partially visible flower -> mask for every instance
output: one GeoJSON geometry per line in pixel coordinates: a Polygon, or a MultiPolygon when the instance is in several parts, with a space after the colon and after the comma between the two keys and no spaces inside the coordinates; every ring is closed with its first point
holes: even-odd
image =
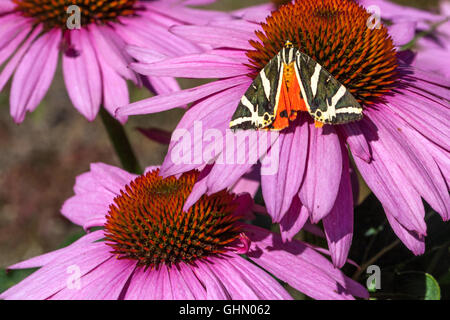
{"type": "Polygon", "coordinates": [[[412,65],[420,69],[426,70],[443,76],[450,80],[450,65],[441,63],[450,59],[450,3],[446,0],[440,0],[440,10],[439,14],[407,6],[397,4],[384,0],[360,0],[359,2],[366,6],[376,6],[381,19],[389,24],[389,31],[393,38],[396,45],[402,47],[406,45],[409,49],[413,48],[415,50],[408,57],[412,65]]]}
{"type": "MultiPolygon", "coordinates": [[[[275,222],[279,222],[284,239],[291,239],[309,219],[314,223],[323,220],[334,264],[340,267],[345,261],[350,247],[353,229],[353,205],[350,178],[349,149],[360,172],[368,185],[382,203],[387,217],[394,231],[407,247],[416,254],[424,253],[426,230],[422,197],[445,220],[449,220],[450,202],[448,190],[450,173],[449,91],[450,83],[444,79],[411,67],[397,52],[393,41],[385,26],[370,29],[366,23],[371,15],[353,1],[303,1],[287,5],[272,13],[262,25],[251,20],[237,19],[233,21],[215,20],[204,26],[183,26],[171,28],[174,33],[214,47],[204,54],[195,54],[153,63],[137,63],[132,66],[139,72],[148,75],[220,79],[199,87],[140,101],[117,111],[119,115],[147,114],[194,102],[176,128],[188,137],[193,135],[192,146],[187,149],[191,154],[199,153],[198,143],[204,142],[203,150],[210,150],[208,142],[212,138],[199,135],[196,123],[201,123],[203,132],[217,132],[225,137],[232,116],[242,96],[251,84],[253,78],[282,47],[287,39],[323,66],[348,88],[364,108],[364,119],[356,123],[336,126],[327,125],[319,129],[315,128],[311,117],[303,113],[261,153],[259,142],[249,146],[248,155],[258,154],[262,164],[275,153],[279,160],[279,170],[274,174],[262,175],[262,190],[267,209],[275,222]]],[[[224,146],[217,153],[209,155],[205,152],[201,161],[175,162],[178,152],[187,146],[184,139],[173,139],[161,171],[164,176],[180,173],[214,163],[208,175],[196,184],[188,205],[204,192],[213,193],[233,185],[253,164],[249,161],[245,163],[218,163],[218,159],[241,153],[245,148],[245,143],[224,146]]],[[[247,134],[261,140],[264,132],[252,131],[247,134]]],[[[271,14],[266,8],[260,8],[259,16],[271,14]]],[[[253,9],[252,16],[258,16],[253,9]]]]}
{"type": "Polygon", "coordinates": [[[79,176],[74,187],[75,195],[64,204],[62,211],[65,216],[75,223],[87,228],[104,226],[104,230],[94,231],[67,247],[9,267],[13,269],[42,267],[20,283],[0,295],[1,299],[292,299],[274,276],[311,297],[318,299],[353,299],[352,295],[367,298],[367,292],[363,287],[340,272],[324,257],[307,244],[299,241],[282,242],[280,236],[267,230],[244,223],[242,219],[247,217],[253,202],[248,194],[235,195],[224,190],[210,195],[203,195],[186,212],[182,208],[200,173],[193,171],[182,174],[179,178],[171,177],[164,179],[159,176],[159,168],[148,168],[144,175],[137,177],[118,168],[99,163],[90,165],[92,170],[79,176]]]}
{"type": "Polygon", "coordinates": [[[418,51],[413,60],[412,64],[418,68],[442,75],[448,80],[450,80],[450,64],[446,63],[442,63],[442,61],[450,61],[450,2],[446,1],[441,1],[440,9],[441,19],[436,28],[429,34],[419,39],[416,44],[417,51],[418,51]]]}
{"type": "MultiPolygon", "coordinates": [[[[10,98],[10,112],[15,122],[20,123],[24,120],[26,113],[34,110],[44,97],[50,86],[57,66],[59,53],[62,52],[62,64],[65,83],[70,98],[76,109],[90,121],[94,120],[102,104],[111,114],[117,107],[129,103],[129,96],[126,80],[132,80],[137,86],[143,83],[157,93],[168,93],[179,89],[177,82],[172,78],[159,78],[156,82],[153,77],[142,77],[129,69],[128,64],[134,60],[125,50],[126,45],[140,45],[162,56],[169,57],[198,52],[200,47],[167,31],[170,26],[191,23],[201,24],[213,17],[223,16],[225,14],[188,8],[184,5],[208,3],[212,0],[182,1],[167,0],[149,1],[134,0],[120,1],[73,0],[69,1],[31,0],[1,0],[0,5],[0,65],[5,63],[0,73],[0,92],[13,74],[10,98]],[[67,12],[69,5],[77,5],[81,11],[80,29],[69,29],[67,21],[75,11],[67,12]]],[[[126,121],[126,117],[120,117],[121,122],[126,121]]]]}

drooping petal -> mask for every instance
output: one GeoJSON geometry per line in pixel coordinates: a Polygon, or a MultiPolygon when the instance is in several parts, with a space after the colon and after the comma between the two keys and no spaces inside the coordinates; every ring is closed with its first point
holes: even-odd
{"type": "Polygon", "coordinates": [[[252,245],[250,251],[246,254],[251,260],[281,280],[286,282],[296,289],[315,299],[353,299],[352,295],[367,298],[369,293],[359,284],[343,275],[339,269],[335,269],[331,263],[324,257],[307,246],[298,241],[283,243],[280,236],[269,231],[255,226],[246,226],[246,234],[252,241],[252,245]]]}
{"type": "Polygon", "coordinates": [[[417,234],[416,232],[407,230],[403,225],[399,223],[391,213],[387,210],[385,210],[388,221],[394,232],[408,249],[412,251],[416,255],[422,255],[425,251],[425,241],[424,237],[417,234]]]}
{"type": "Polygon", "coordinates": [[[291,241],[296,234],[301,230],[309,218],[310,214],[306,208],[301,203],[297,194],[292,201],[291,206],[283,217],[280,222],[280,231],[283,242],[291,241]]]}
{"type": "Polygon", "coordinates": [[[371,121],[364,118],[362,127],[365,135],[370,142],[373,158],[370,164],[357,157],[354,158],[356,164],[365,181],[370,188],[381,202],[385,210],[392,212],[394,216],[403,226],[409,230],[414,230],[422,234],[426,234],[426,226],[424,220],[424,209],[420,196],[406,178],[402,170],[396,165],[391,164],[396,162],[391,155],[391,151],[383,145],[383,140],[378,137],[377,130],[371,121]]]}
{"type": "Polygon", "coordinates": [[[135,71],[145,75],[164,77],[203,78],[225,78],[243,75],[249,73],[250,69],[246,66],[232,59],[217,55],[205,54],[201,54],[187,55],[164,60],[157,61],[152,63],[132,63],[131,66],[135,71]]]}
{"type": "MultiPolygon", "coordinates": [[[[77,287],[77,280],[80,280],[79,284],[82,286],[82,277],[87,274],[112,257],[107,247],[104,242],[94,242],[79,248],[79,250],[68,250],[62,255],[58,257],[57,261],[52,261],[16,285],[1,294],[0,299],[23,300],[42,300],[50,298],[55,294],[68,286],[70,281],[73,285],[74,291],[77,287]]],[[[99,236],[104,232],[99,231],[99,236]]]]}
{"type": "Polygon", "coordinates": [[[10,60],[3,69],[0,75],[0,91],[2,91],[5,85],[8,81],[11,76],[14,72],[17,66],[22,59],[22,58],[27,52],[29,48],[33,43],[36,38],[42,30],[42,26],[37,26],[31,33],[25,41],[21,46],[15,53],[10,60]]]}
{"type": "Polygon", "coordinates": [[[233,186],[244,174],[248,172],[253,165],[256,165],[258,160],[266,155],[267,151],[271,146],[268,142],[267,136],[272,133],[252,131],[247,132],[239,131],[234,134],[230,139],[226,139],[226,146],[223,154],[222,154],[224,161],[218,161],[217,159],[207,179],[208,192],[213,193],[233,186]],[[262,141],[266,141],[265,145],[262,141]]]}
{"type": "Polygon", "coordinates": [[[233,300],[277,300],[279,299],[288,300],[292,299],[285,289],[270,275],[253,264],[247,261],[241,257],[235,254],[228,253],[226,259],[215,258],[209,266],[230,294],[233,300]]]}
{"type": "Polygon", "coordinates": [[[231,19],[227,13],[217,11],[196,9],[182,6],[173,6],[166,2],[168,1],[150,1],[152,2],[147,2],[146,7],[153,11],[170,17],[176,20],[185,22],[185,23],[198,25],[207,24],[210,20],[217,19],[231,19]]]}
{"type": "Polygon", "coordinates": [[[74,48],[72,54],[65,53],[63,56],[63,71],[65,83],[70,98],[76,109],[90,121],[94,120],[99,110],[102,99],[102,86],[100,69],[95,50],[92,45],[87,31],[83,29],[78,30],[73,30],[70,32],[71,42],[74,48]]]}
{"type": "Polygon", "coordinates": [[[206,299],[206,291],[199,279],[197,279],[193,273],[191,266],[184,264],[179,265],[171,268],[171,272],[169,273],[172,285],[173,294],[175,300],[202,300],[206,299]]]}
{"type": "Polygon", "coordinates": [[[337,268],[341,268],[346,263],[352,240],[353,232],[353,196],[350,178],[349,163],[348,157],[345,152],[342,152],[343,160],[343,166],[342,175],[336,202],[335,203],[332,210],[323,220],[323,224],[327,240],[333,263],[337,268]]]}
{"type": "Polygon", "coordinates": [[[325,126],[322,128],[315,128],[313,124],[309,124],[309,146],[307,164],[304,178],[299,193],[299,197],[303,205],[307,208],[311,215],[311,219],[313,223],[317,223],[331,211],[337,196],[339,188],[342,170],[342,153],[338,136],[332,126],[325,126]]]}
{"type": "Polygon", "coordinates": [[[53,261],[58,261],[57,259],[64,256],[67,252],[74,251],[81,252],[91,243],[103,237],[103,233],[99,230],[88,234],[82,237],[70,245],[66,247],[38,256],[29,259],[18,263],[11,266],[9,266],[7,270],[36,268],[44,266],[49,264],[53,261]]]}
{"type": "MultiPolygon", "coordinates": [[[[122,77],[126,79],[131,80],[135,83],[139,83],[137,75],[127,66],[134,61],[126,51],[126,42],[119,36],[108,26],[98,26],[92,23],[89,27],[89,35],[92,41],[92,43],[100,60],[104,62],[122,77]]],[[[106,80],[104,76],[102,80],[106,80]]]]}
{"type": "Polygon", "coordinates": [[[258,167],[255,167],[252,171],[248,173],[240,179],[238,181],[232,188],[232,192],[236,194],[244,193],[249,193],[252,198],[255,197],[256,194],[260,186],[260,176],[259,172],[258,167]]]}
{"type": "Polygon", "coordinates": [[[227,161],[226,155],[222,154],[226,147],[230,154],[234,157],[235,144],[231,145],[227,147],[227,139],[234,143],[234,137],[232,132],[227,130],[229,122],[236,106],[236,101],[238,101],[247,88],[247,84],[241,85],[216,93],[213,97],[203,100],[188,110],[177,126],[173,134],[168,152],[161,168],[161,175],[166,176],[173,175],[188,171],[202,166],[220,156],[222,157],[222,163],[234,164],[233,160],[227,161]]]}
{"type": "MultiPolygon", "coordinates": [[[[128,87],[126,81],[113,69],[109,65],[102,61],[99,61],[102,76],[103,94],[103,105],[106,110],[113,116],[115,116],[115,112],[118,107],[123,106],[129,104],[129,96],[128,87]]],[[[124,116],[120,116],[116,119],[123,124],[127,121],[128,117],[124,116]]]]}
{"type": "Polygon", "coordinates": [[[210,264],[200,261],[197,264],[197,268],[193,269],[195,275],[202,283],[206,290],[206,300],[228,300],[232,299],[232,296],[224,285],[220,280],[220,278],[216,275],[214,271],[209,265],[210,264]]]}
{"type": "Polygon", "coordinates": [[[371,152],[370,147],[358,123],[349,123],[344,125],[339,128],[344,135],[347,143],[353,155],[358,157],[362,159],[367,162],[371,162],[371,152]]]}
{"type": "Polygon", "coordinates": [[[441,174],[434,161],[430,161],[431,159],[428,152],[426,152],[428,143],[423,143],[424,139],[417,134],[414,129],[407,125],[404,121],[388,110],[384,110],[382,115],[379,110],[371,112],[371,118],[377,126],[378,134],[383,143],[392,154],[394,160],[391,165],[397,165],[403,172],[411,184],[424,199],[438,212],[443,216],[449,216],[450,199],[447,186],[444,181],[441,174]]]}
{"type": "MultiPolygon", "coordinates": [[[[10,41],[4,46],[0,48],[0,65],[1,65],[10,58],[10,57],[20,46],[20,45],[23,41],[29,34],[32,28],[30,27],[25,27],[10,41]]],[[[0,92],[2,88],[2,87],[1,83],[0,86],[0,92]]]]}
{"type": "Polygon", "coordinates": [[[175,26],[171,28],[171,32],[183,37],[187,37],[187,38],[197,42],[210,45],[214,48],[220,48],[227,47],[235,49],[249,50],[253,49],[248,40],[255,38],[253,31],[245,31],[245,29],[237,30],[228,28],[205,26],[175,26]]]}
{"type": "Polygon", "coordinates": [[[44,97],[48,90],[53,79],[57,64],[59,48],[59,42],[61,38],[61,32],[58,28],[43,35],[34,42],[23,58],[18,66],[14,76],[11,88],[10,100],[11,108],[11,115],[16,123],[21,123],[25,117],[26,111],[33,111],[38,105],[44,97]]]}
{"type": "Polygon", "coordinates": [[[67,287],[55,294],[51,299],[56,300],[118,300],[129,278],[134,270],[136,265],[136,261],[130,260],[122,260],[111,258],[90,272],[84,275],[80,279],[80,289],[67,287]]]}
{"type": "Polygon", "coordinates": [[[252,82],[248,77],[243,76],[229,79],[215,81],[198,87],[184,90],[172,93],[159,95],[151,98],[142,100],[120,108],[116,112],[116,116],[123,116],[144,114],[160,112],[182,106],[191,102],[196,101],[223,90],[244,84],[248,85],[252,82]]]}
{"type": "Polygon", "coordinates": [[[296,124],[295,128],[281,135],[279,139],[280,149],[278,170],[272,174],[261,175],[262,190],[265,201],[266,207],[274,222],[280,222],[283,217],[290,207],[294,197],[298,192],[303,179],[308,151],[309,131],[309,127],[308,123],[303,121],[296,124]]]}
{"type": "Polygon", "coordinates": [[[447,125],[450,120],[449,112],[441,112],[447,105],[444,100],[440,100],[436,98],[427,97],[423,97],[424,93],[420,94],[412,92],[409,92],[404,95],[398,94],[392,97],[386,105],[393,112],[401,117],[410,125],[431,141],[439,145],[448,150],[450,150],[450,142],[448,138],[450,135],[450,127],[447,125]],[[407,94],[410,98],[405,98],[407,94]]]}

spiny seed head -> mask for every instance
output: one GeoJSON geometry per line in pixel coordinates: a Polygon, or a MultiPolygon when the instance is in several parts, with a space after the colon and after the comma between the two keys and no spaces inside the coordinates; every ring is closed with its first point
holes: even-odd
{"type": "Polygon", "coordinates": [[[68,7],[72,5],[77,5],[80,9],[82,26],[92,23],[102,24],[110,21],[114,21],[121,16],[129,16],[134,15],[137,9],[135,5],[138,0],[116,0],[112,1],[102,0],[12,0],[17,5],[16,10],[26,17],[35,18],[36,24],[41,23],[48,29],[55,27],[66,28],[66,22],[70,15],[67,11],[68,7]]]}
{"type": "Polygon", "coordinates": [[[258,73],[282,48],[288,39],[301,51],[308,55],[330,72],[335,78],[345,85],[361,104],[370,104],[391,90],[394,86],[397,76],[396,70],[398,65],[396,50],[385,26],[380,25],[374,29],[370,14],[362,6],[351,0],[299,0],[282,6],[271,14],[262,25],[263,31],[255,31],[261,42],[250,40],[250,44],[256,49],[247,52],[250,61],[250,65],[255,71],[250,75],[255,78],[258,73]]]}
{"type": "Polygon", "coordinates": [[[121,191],[119,196],[114,199],[114,204],[110,205],[105,226],[106,243],[113,248],[112,252],[120,259],[133,259],[138,261],[138,265],[153,268],[157,268],[162,264],[169,266],[182,262],[191,263],[198,259],[202,259],[212,255],[219,255],[227,251],[226,247],[239,238],[241,230],[238,221],[241,217],[234,214],[237,204],[235,196],[226,191],[222,191],[211,195],[204,195],[187,211],[183,211],[184,204],[189,195],[198,176],[198,172],[192,171],[184,174],[178,179],[171,177],[164,179],[159,176],[159,170],[155,170],[138,177],[121,191]]]}

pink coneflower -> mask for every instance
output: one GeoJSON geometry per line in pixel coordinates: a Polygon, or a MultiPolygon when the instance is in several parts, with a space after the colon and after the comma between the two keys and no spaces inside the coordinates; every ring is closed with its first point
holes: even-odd
{"type": "MultiPolygon", "coordinates": [[[[282,47],[287,39],[324,67],[348,89],[364,108],[364,118],[356,123],[316,128],[308,113],[300,113],[287,129],[280,132],[277,141],[279,148],[268,148],[268,154],[276,152],[280,161],[277,173],[262,175],[262,190],[267,209],[275,222],[279,222],[284,239],[291,239],[309,218],[314,224],[322,220],[334,263],[339,267],[345,262],[351,242],[353,227],[353,205],[349,175],[349,151],[365,181],[383,205],[387,217],[395,233],[414,254],[422,254],[425,249],[426,228],[422,198],[445,220],[449,219],[450,200],[448,190],[449,176],[449,114],[450,83],[444,79],[410,67],[397,52],[387,29],[382,25],[378,28],[368,28],[369,13],[353,1],[299,1],[283,6],[275,12],[262,11],[258,16],[271,14],[263,24],[244,19],[212,21],[208,26],[182,26],[171,29],[174,33],[214,47],[209,51],[153,63],[138,63],[133,66],[138,72],[159,76],[222,78],[217,81],[195,88],[171,94],[162,95],[117,109],[120,116],[150,113],[194,102],[176,128],[192,135],[197,122],[201,123],[203,132],[212,129],[225,134],[239,101],[252,82],[253,78],[282,47]]],[[[192,198],[205,192],[211,193],[232,186],[252,165],[251,161],[244,164],[216,163],[208,168],[210,173],[195,186],[192,198]]],[[[214,162],[218,155],[188,164],[174,162],[179,151],[185,149],[185,139],[172,139],[168,155],[160,170],[164,176],[181,173],[214,162]]],[[[231,149],[226,145],[226,154],[240,153],[243,145],[235,144],[231,149]]],[[[250,154],[254,153],[258,146],[250,146],[250,154]]],[[[267,156],[260,158],[263,165],[267,156]]],[[[253,131],[254,136],[262,133],[253,131]]]]}
{"type": "Polygon", "coordinates": [[[204,195],[187,211],[183,211],[183,206],[198,176],[198,172],[193,171],[182,174],[179,178],[171,177],[164,179],[159,176],[159,169],[150,167],[144,175],[137,177],[118,168],[102,164],[93,164],[90,171],[78,176],[75,187],[75,196],[66,201],[62,209],[63,214],[72,221],[87,228],[104,225],[104,230],[94,231],[67,247],[9,267],[13,269],[36,267],[42,267],[23,281],[0,295],[4,299],[292,299],[287,292],[273,276],[288,283],[293,287],[316,299],[351,299],[355,296],[367,298],[367,292],[362,286],[342,274],[327,259],[305,243],[298,241],[283,243],[280,236],[264,229],[243,223],[241,218],[248,217],[252,202],[248,194],[235,195],[224,190],[210,195],[204,195]]]}
{"type": "Polygon", "coordinates": [[[440,2],[440,10],[439,14],[406,6],[399,5],[388,1],[380,0],[360,0],[359,3],[376,8],[382,20],[387,21],[390,25],[388,30],[396,35],[394,41],[396,45],[401,46],[406,45],[409,49],[413,45],[414,51],[409,60],[414,67],[439,74],[450,80],[450,67],[442,62],[450,59],[450,3],[445,0],[440,2]],[[420,38],[412,42],[414,37],[420,38]]]}
{"type": "Polygon", "coordinates": [[[447,1],[441,1],[440,10],[441,15],[439,21],[434,23],[435,29],[428,35],[420,39],[417,43],[417,48],[418,52],[413,61],[412,64],[417,67],[443,76],[448,80],[450,80],[450,65],[447,63],[442,64],[441,61],[450,61],[450,3],[447,1]]]}
{"type": "MultiPolygon", "coordinates": [[[[0,4],[0,65],[9,60],[2,68],[0,74],[0,92],[13,74],[10,98],[10,112],[15,122],[20,123],[24,120],[26,113],[34,110],[44,97],[52,81],[58,62],[59,53],[62,52],[62,62],[64,77],[69,96],[76,109],[90,121],[95,118],[102,104],[111,114],[119,106],[129,103],[128,90],[126,80],[130,80],[139,85],[143,83],[157,93],[171,92],[180,89],[173,78],[159,78],[156,82],[153,77],[141,77],[127,67],[133,60],[125,50],[126,45],[138,45],[154,51],[160,55],[171,57],[183,54],[199,52],[199,46],[172,34],[167,29],[172,25],[188,23],[203,23],[212,17],[220,16],[223,14],[186,8],[184,4],[195,4],[210,3],[212,0],[184,1],[163,0],[157,1],[140,1],[134,0],[120,1],[70,0],[72,1],[2,0],[0,4]],[[67,20],[77,12],[68,10],[69,5],[77,5],[80,10],[80,29],[68,29],[67,20]]],[[[121,117],[119,121],[124,122],[127,118],[121,117]]],[[[73,24],[75,20],[69,20],[73,24]]]]}

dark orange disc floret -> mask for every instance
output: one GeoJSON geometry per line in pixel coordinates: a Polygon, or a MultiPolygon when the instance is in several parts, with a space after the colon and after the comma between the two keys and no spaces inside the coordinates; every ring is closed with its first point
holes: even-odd
{"type": "Polygon", "coordinates": [[[293,3],[283,5],[271,14],[262,25],[263,31],[255,31],[261,42],[250,40],[250,44],[256,49],[247,52],[250,61],[250,65],[255,71],[250,75],[255,78],[257,73],[281,50],[287,40],[291,41],[298,49],[311,57],[327,70],[349,90],[362,105],[372,103],[379,97],[384,95],[394,87],[397,77],[397,54],[392,40],[385,26],[373,27],[371,16],[364,8],[354,1],[350,0],[298,0],[293,3]]]}
{"type": "Polygon", "coordinates": [[[196,260],[222,254],[227,251],[226,247],[239,238],[241,230],[240,226],[237,222],[241,217],[234,214],[237,205],[233,194],[223,191],[210,195],[204,195],[187,211],[183,211],[184,204],[189,195],[198,176],[198,172],[194,171],[183,174],[179,179],[172,177],[164,179],[159,176],[159,170],[155,170],[137,178],[123,189],[120,195],[114,199],[114,204],[110,205],[105,226],[106,243],[113,248],[112,252],[120,259],[133,259],[138,261],[138,265],[152,268],[156,268],[162,264],[170,266],[181,262],[192,263],[196,260]]]}
{"type": "Polygon", "coordinates": [[[68,7],[72,5],[77,5],[80,9],[81,25],[86,25],[92,23],[105,23],[109,21],[114,21],[121,16],[130,16],[135,14],[136,10],[136,4],[137,0],[115,0],[111,1],[103,0],[12,0],[17,6],[16,10],[20,12],[25,16],[34,18],[37,23],[43,23],[46,28],[60,27],[65,29],[67,20],[70,15],[67,12],[68,7]]]}

